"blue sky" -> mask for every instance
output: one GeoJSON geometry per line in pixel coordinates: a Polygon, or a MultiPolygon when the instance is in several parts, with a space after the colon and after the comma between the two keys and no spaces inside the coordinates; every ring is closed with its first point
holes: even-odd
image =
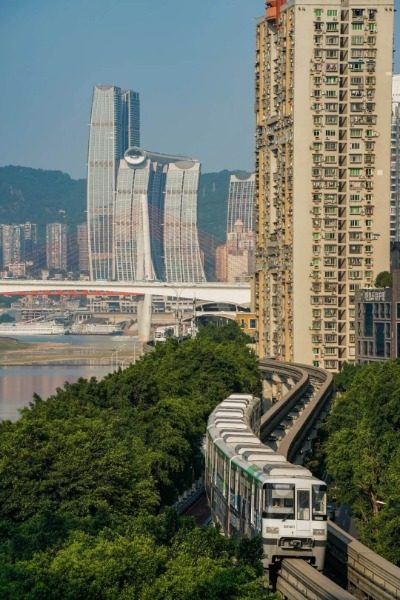
{"type": "Polygon", "coordinates": [[[253,169],[254,137],[254,55],[256,18],[263,13],[264,0],[0,0],[0,79],[2,86],[0,97],[0,164],[11,164],[63,170],[75,177],[85,177],[88,128],[92,88],[97,83],[110,83],[139,91],[142,105],[142,146],[152,150],[190,155],[202,161],[203,172],[225,169],[253,169]]]}

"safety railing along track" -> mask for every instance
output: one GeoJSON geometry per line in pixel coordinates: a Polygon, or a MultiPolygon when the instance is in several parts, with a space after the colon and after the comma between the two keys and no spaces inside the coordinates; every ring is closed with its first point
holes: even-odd
{"type": "MultiPolygon", "coordinates": [[[[349,586],[356,596],[344,589],[302,560],[296,559],[284,559],[277,579],[277,590],[285,600],[348,600],[361,598],[367,600],[400,600],[400,569],[369,549],[333,523],[328,522],[327,562],[329,571],[345,586],[349,586]]],[[[301,364],[287,363],[264,359],[260,361],[260,372],[274,373],[291,379],[293,384],[284,396],[269,408],[262,417],[260,432],[262,440],[268,437],[306,395],[308,399],[301,412],[279,443],[279,453],[285,456],[289,461],[293,461],[331,399],[333,387],[332,375],[320,369],[301,364]]],[[[178,508],[183,513],[196,501],[203,490],[202,486],[197,485],[195,492],[185,499],[178,508]]]]}
{"type": "Polygon", "coordinates": [[[354,600],[354,596],[333,582],[310,565],[302,560],[296,559],[285,559],[278,574],[277,589],[286,600],[354,600]]]}
{"type": "MultiPolygon", "coordinates": [[[[347,600],[353,598],[362,598],[368,600],[400,600],[400,569],[365,546],[333,523],[329,521],[328,530],[327,564],[336,579],[354,591],[354,596],[302,561],[294,559],[284,559],[278,576],[277,589],[286,600],[347,600]]],[[[305,365],[279,362],[272,360],[260,360],[261,371],[290,377],[294,383],[284,396],[263,415],[261,423],[261,437],[265,439],[285,418],[292,409],[302,400],[302,396],[307,395],[307,401],[298,417],[279,443],[279,453],[285,456],[289,461],[293,461],[331,399],[333,386],[332,375],[320,369],[305,365]]]]}
{"type": "Polygon", "coordinates": [[[344,584],[359,592],[358,597],[370,598],[374,600],[400,600],[400,568],[391,563],[364,545],[332,522],[328,522],[328,531],[327,562],[328,569],[344,576],[344,584]]]}

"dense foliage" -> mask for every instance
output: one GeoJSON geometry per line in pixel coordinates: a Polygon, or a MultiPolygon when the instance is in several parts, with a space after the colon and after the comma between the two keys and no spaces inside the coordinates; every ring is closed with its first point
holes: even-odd
{"type": "Polygon", "coordinates": [[[392,286],[392,276],[390,272],[388,271],[383,271],[378,274],[375,281],[375,286],[383,288],[392,286]]]}
{"type": "Polygon", "coordinates": [[[215,598],[246,599],[263,597],[259,558],[261,545],[258,540],[244,541],[238,546],[212,529],[199,529],[189,520],[179,518],[174,511],[162,512],[199,474],[201,469],[201,446],[207,414],[230,392],[261,392],[256,360],[241,340],[215,342],[210,333],[203,333],[200,339],[180,343],[170,340],[127,369],[109,376],[99,383],[94,379],[66,385],[45,402],[37,397],[16,423],[0,423],[0,594],[2,598],[91,598],[186,599],[215,598]]]}
{"type": "Polygon", "coordinates": [[[400,364],[398,360],[355,367],[348,367],[339,382],[341,387],[345,391],[338,395],[327,423],[328,441],[326,445],[327,466],[329,472],[333,477],[337,495],[340,502],[349,504],[356,519],[362,541],[390,560],[400,565],[400,364]]]}
{"type": "Polygon", "coordinates": [[[74,180],[68,175],[59,171],[54,171],[15,166],[0,167],[0,223],[16,224],[21,222],[21,214],[24,220],[42,225],[62,219],[71,224],[76,224],[85,221],[84,211],[85,205],[86,180],[74,180]]]}

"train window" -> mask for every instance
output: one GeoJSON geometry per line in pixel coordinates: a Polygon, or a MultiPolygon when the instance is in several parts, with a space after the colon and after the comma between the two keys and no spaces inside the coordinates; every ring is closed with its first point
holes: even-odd
{"type": "Polygon", "coordinates": [[[310,494],[309,490],[297,490],[297,520],[310,520],[310,494]]]}
{"type": "Polygon", "coordinates": [[[250,516],[250,521],[253,526],[255,522],[255,501],[256,497],[255,492],[256,492],[255,487],[255,483],[256,482],[252,481],[250,482],[251,488],[251,494],[250,503],[251,507],[250,516]]]}
{"type": "Polygon", "coordinates": [[[262,498],[262,488],[257,486],[256,491],[256,515],[255,520],[256,518],[256,528],[259,532],[261,529],[261,518],[262,498]]]}
{"type": "Polygon", "coordinates": [[[230,474],[230,503],[233,508],[237,509],[237,502],[238,504],[236,491],[237,485],[237,469],[232,465],[231,471],[230,474]]]}
{"type": "Polygon", "coordinates": [[[225,457],[221,452],[217,451],[217,474],[216,483],[217,487],[223,495],[226,495],[226,491],[225,468],[225,457]]]}
{"type": "Polygon", "coordinates": [[[294,519],[295,514],[294,511],[294,496],[295,484],[288,484],[279,483],[275,484],[265,484],[265,510],[263,514],[265,518],[283,519],[284,520],[289,519],[294,519]]]}
{"type": "Polygon", "coordinates": [[[326,520],[326,486],[322,485],[312,485],[312,516],[313,520],[326,520]]]}

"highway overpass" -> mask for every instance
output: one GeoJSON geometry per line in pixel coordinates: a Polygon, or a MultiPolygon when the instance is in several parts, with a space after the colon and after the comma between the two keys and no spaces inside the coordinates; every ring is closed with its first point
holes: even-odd
{"type": "Polygon", "coordinates": [[[94,294],[135,295],[154,295],[175,297],[179,299],[187,299],[217,302],[231,302],[239,304],[250,304],[250,284],[242,283],[232,283],[210,282],[194,284],[188,283],[140,282],[82,281],[67,280],[63,281],[55,280],[30,280],[0,279],[0,295],[15,294],[27,295],[31,293],[41,294],[63,294],[90,295],[94,294]]]}

